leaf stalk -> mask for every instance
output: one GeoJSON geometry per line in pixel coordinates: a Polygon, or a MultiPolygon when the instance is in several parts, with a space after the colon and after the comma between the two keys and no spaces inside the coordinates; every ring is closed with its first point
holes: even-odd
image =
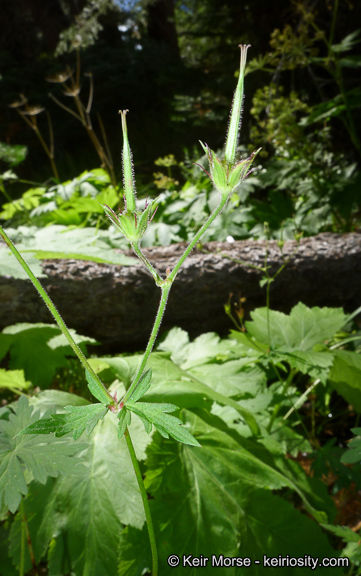
{"type": "Polygon", "coordinates": [[[139,465],[128,429],[127,428],[124,434],[131,459],[136,476],[144,507],[151,549],[152,557],[152,576],[158,576],[158,555],[156,542],[153,523],[148,499],[139,465]]]}

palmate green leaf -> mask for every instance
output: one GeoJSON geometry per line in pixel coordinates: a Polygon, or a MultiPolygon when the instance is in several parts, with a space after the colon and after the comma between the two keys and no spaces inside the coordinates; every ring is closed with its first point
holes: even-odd
{"type": "MultiPolygon", "coordinates": [[[[213,428],[190,414],[191,432],[196,434],[202,446],[202,450],[164,440],[157,435],[148,449],[147,468],[145,479],[147,491],[153,496],[150,502],[159,550],[161,575],[178,574],[186,576],[206,575],[212,572],[209,565],[205,568],[180,566],[176,568],[168,566],[167,559],[171,554],[211,557],[215,555],[250,557],[261,562],[261,566],[254,565],[246,570],[252,575],[265,573],[262,564],[264,554],[275,556],[279,554],[304,557],[305,553],[320,557],[335,555],[317,524],[295,509],[292,505],[271,492],[289,485],[289,479],[271,465],[272,459],[266,449],[254,441],[241,444],[227,434],[213,428]]],[[[139,576],[144,568],[150,568],[146,533],[129,528],[121,535],[119,576],[139,576]],[[143,542],[145,548],[140,547],[139,539],[143,542]]],[[[216,573],[234,576],[238,573],[234,567],[219,567],[216,573]]],[[[301,576],[305,569],[292,569],[292,573],[301,576]]],[[[266,569],[276,576],[277,569],[266,569]]]]}
{"type": "Polygon", "coordinates": [[[158,350],[170,352],[172,361],[183,369],[187,370],[217,359],[226,359],[241,355],[239,351],[239,347],[235,341],[231,339],[222,339],[215,333],[206,333],[199,336],[191,343],[187,332],[178,327],[176,327],[169,331],[166,337],[157,347],[158,350]]]}
{"type": "MultiPolygon", "coordinates": [[[[145,518],[137,481],[124,438],[117,440],[117,419],[114,414],[108,413],[91,436],[85,439],[84,444],[87,448],[83,452],[84,468],[74,481],[69,477],[63,477],[56,480],[50,488],[49,496],[45,494],[42,503],[40,497],[30,498],[37,489],[35,484],[26,505],[27,517],[40,516],[35,526],[29,525],[30,535],[36,549],[45,554],[50,544],[50,574],[75,574],[91,576],[115,576],[117,572],[117,563],[119,539],[124,524],[139,528],[143,526],[145,518]]],[[[135,419],[129,429],[138,459],[144,457],[144,439],[148,444],[152,438],[145,435],[141,423],[135,419]]]]}
{"type": "Polygon", "coordinates": [[[354,46],[361,42],[360,34],[360,30],[358,29],[349,34],[344,38],[342,39],[340,43],[331,45],[331,51],[339,53],[351,50],[354,46]]]}
{"type": "MultiPolygon", "coordinates": [[[[338,556],[337,552],[331,547],[327,538],[319,526],[305,515],[301,514],[291,503],[265,490],[250,489],[243,491],[241,504],[247,519],[246,524],[240,533],[241,544],[236,556],[247,556],[251,558],[260,560],[259,565],[253,564],[248,573],[254,576],[263,576],[266,572],[273,576],[277,576],[280,570],[279,566],[263,568],[263,562],[264,554],[270,557],[288,556],[305,559],[306,554],[319,559],[338,556]]],[[[286,568],[286,572],[296,576],[301,576],[310,569],[303,566],[286,568]]],[[[326,569],[317,565],[316,569],[312,570],[313,574],[323,575],[326,569]]],[[[340,576],[344,573],[341,568],[333,567],[331,573],[340,576]]],[[[244,572],[241,568],[235,568],[234,576],[243,576],[244,572]]]]}
{"type": "MultiPolygon", "coordinates": [[[[0,335],[0,358],[4,357],[6,353],[10,352],[10,369],[23,369],[27,380],[32,382],[34,386],[46,387],[51,384],[57,369],[68,365],[67,356],[74,356],[75,354],[58,326],[50,324],[41,324],[20,323],[5,328],[0,335]]],[[[97,344],[94,339],[79,335],[71,328],[70,333],[83,352],[87,355],[86,344],[97,344]]]]}
{"type": "Polygon", "coordinates": [[[39,414],[33,412],[33,408],[29,406],[27,398],[22,396],[14,407],[13,412],[9,411],[9,420],[0,419],[0,509],[4,505],[13,513],[17,510],[22,496],[26,495],[28,490],[27,485],[32,479],[44,484],[49,476],[56,477],[61,473],[68,474],[73,474],[78,472],[80,461],[74,458],[82,448],[82,444],[76,444],[70,439],[56,440],[53,436],[41,437],[19,436],[19,434],[30,421],[35,424],[39,414]],[[56,450],[56,458],[53,457],[56,450]]]}
{"type": "Polygon", "coordinates": [[[257,309],[251,313],[252,321],[246,323],[247,332],[258,341],[269,346],[271,343],[273,347],[286,347],[302,351],[312,350],[316,344],[324,344],[325,341],[330,340],[333,336],[347,321],[347,317],[341,308],[321,308],[317,307],[309,308],[302,303],[298,303],[291,311],[289,315],[276,311],[270,310],[269,314],[271,342],[269,341],[268,320],[267,308],[261,308],[257,309]]]}
{"type": "Polygon", "coordinates": [[[54,433],[56,437],[61,437],[71,432],[75,441],[85,432],[89,436],[99,421],[104,417],[108,410],[103,404],[92,404],[85,406],[65,406],[65,410],[67,410],[68,414],[53,414],[48,418],[41,419],[27,426],[18,433],[18,436],[32,434],[49,434],[54,433]]]}

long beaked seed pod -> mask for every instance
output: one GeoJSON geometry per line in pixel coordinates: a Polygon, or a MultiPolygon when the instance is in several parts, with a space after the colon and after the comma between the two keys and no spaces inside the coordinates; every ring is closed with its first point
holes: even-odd
{"type": "Polygon", "coordinates": [[[207,144],[200,142],[207,156],[209,164],[209,172],[200,166],[208,175],[211,179],[215,187],[222,196],[228,197],[247,177],[253,170],[251,167],[260,149],[255,151],[247,158],[236,159],[236,155],[241,122],[242,109],[244,96],[244,79],[247,55],[247,51],[250,45],[240,45],[241,50],[240,69],[239,78],[233,100],[226,142],[224,159],[218,158],[215,152],[209,148],[207,144]]]}
{"type": "Polygon", "coordinates": [[[118,111],[121,115],[123,138],[123,152],[122,157],[123,179],[126,209],[128,213],[133,213],[137,211],[136,196],[136,192],[133,171],[132,155],[129,143],[127,131],[126,116],[128,110],[118,111]]]}
{"type": "Polygon", "coordinates": [[[247,51],[250,45],[240,45],[241,52],[239,77],[232,105],[231,114],[226,142],[225,155],[225,160],[231,163],[235,161],[236,152],[238,143],[240,129],[244,95],[244,79],[247,55],[247,51]]]}

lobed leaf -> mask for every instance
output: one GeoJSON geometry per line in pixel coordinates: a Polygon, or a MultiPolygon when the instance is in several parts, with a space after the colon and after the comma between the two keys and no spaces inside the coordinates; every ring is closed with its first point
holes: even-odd
{"type": "Polygon", "coordinates": [[[119,421],[118,426],[118,437],[119,439],[123,436],[126,429],[130,424],[131,422],[131,413],[126,409],[128,408],[124,407],[123,408],[119,413],[118,417],[119,421]]]}
{"type": "MultiPolygon", "coordinates": [[[[127,402],[127,408],[140,417],[144,424],[144,420],[151,424],[153,424],[162,436],[169,439],[169,435],[179,442],[194,446],[200,446],[197,440],[182,426],[183,422],[178,418],[169,415],[168,412],[172,412],[178,409],[178,407],[172,404],[132,402],[127,402]]],[[[149,433],[151,428],[145,424],[146,431],[149,433]]]]}
{"type": "Polygon", "coordinates": [[[29,434],[47,434],[54,433],[56,437],[61,437],[71,432],[74,439],[76,440],[85,432],[89,436],[98,422],[104,417],[108,410],[103,404],[93,404],[85,406],[66,406],[65,408],[70,414],[54,414],[49,417],[37,421],[23,428],[18,434],[18,436],[29,434]]]}
{"type": "Polygon", "coordinates": [[[80,461],[73,458],[84,448],[82,444],[76,444],[70,438],[59,440],[51,436],[46,438],[40,437],[29,438],[22,435],[25,426],[29,421],[33,421],[32,425],[36,425],[39,412],[33,412],[33,407],[29,406],[27,398],[22,396],[9,414],[9,420],[0,419],[0,510],[4,504],[14,514],[20,503],[21,497],[27,494],[28,490],[27,485],[32,479],[44,484],[49,476],[56,477],[61,473],[66,474],[78,473],[80,461]]]}
{"type": "Polygon", "coordinates": [[[152,379],[152,370],[150,369],[143,373],[135,390],[131,396],[130,399],[132,402],[136,402],[147,392],[150,387],[151,377],[152,379]]]}
{"type": "Polygon", "coordinates": [[[88,387],[93,396],[103,404],[106,406],[110,404],[110,399],[104,388],[101,384],[100,380],[96,381],[92,374],[87,370],[85,370],[86,379],[88,383],[88,387]]]}
{"type": "Polygon", "coordinates": [[[252,321],[246,322],[246,326],[248,333],[261,343],[276,347],[286,346],[290,349],[296,349],[302,351],[306,351],[311,350],[317,344],[324,344],[324,342],[332,338],[335,333],[346,323],[347,317],[341,308],[314,307],[310,308],[300,302],[293,307],[289,315],[276,311],[270,310],[268,315],[267,308],[261,308],[257,309],[251,313],[252,321]]]}
{"type": "MultiPolygon", "coordinates": [[[[85,464],[75,477],[65,476],[44,486],[34,483],[29,487],[29,497],[24,500],[24,506],[36,561],[41,556],[45,561],[47,557],[49,574],[55,575],[72,574],[92,576],[115,576],[117,572],[118,544],[124,524],[140,528],[144,525],[144,513],[139,489],[125,439],[118,440],[118,419],[109,411],[90,437],[85,437],[82,443],[82,460],[85,464]]],[[[151,437],[145,435],[139,419],[135,418],[130,427],[130,432],[138,459],[145,459],[144,447],[151,442],[151,437]]],[[[15,543],[15,533],[13,545],[19,550],[21,539],[19,534],[15,543]]],[[[80,445],[69,438],[68,442],[75,446],[80,445]]],[[[66,439],[55,439],[56,446],[66,439]]],[[[22,520],[17,517],[16,522],[19,527],[22,520]]],[[[65,402],[70,401],[64,393],[65,402]]]]}

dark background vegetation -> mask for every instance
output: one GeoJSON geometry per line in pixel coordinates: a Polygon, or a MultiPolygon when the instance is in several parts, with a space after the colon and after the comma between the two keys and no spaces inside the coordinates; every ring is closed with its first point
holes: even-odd
{"type": "MultiPolygon", "coordinates": [[[[34,134],[9,104],[24,93],[30,105],[40,105],[48,110],[53,121],[56,160],[61,180],[72,178],[82,171],[99,165],[98,157],[85,132],[73,117],[60,108],[48,96],[49,91],[70,106],[70,98],[63,97],[60,85],[47,83],[46,78],[69,67],[74,70],[77,49],[81,57],[81,95],[86,103],[89,79],[82,74],[90,70],[93,74],[95,87],[92,114],[95,129],[99,131],[97,113],[101,115],[113,154],[116,172],[120,175],[121,130],[117,113],[119,109],[129,108],[129,129],[139,182],[154,170],[154,158],[171,153],[181,161],[185,147],[192,148],[200,138],[216,148],[222,146],[239,60],[238,43],[250,43],[249,59],[262,57],[270,50],[270,37],[275,29],[283,30],[287,24],[298,34],[311,14],[320,29],[329,37],[334,15],[334,2],[330,0],[295,2],[288,0],[256,0],[241,2],[237,0],[150,0],[126,4],[112,0],[46,0],[15,0],[0,3],[0,141],[10,144],[26,144],[29,149],[27,158],[18,170],[19,176],[35,181],[45,181],[49,176],[49,164],[34,134]]],[[[336,96],[337,89],[328,72],[313,68],[314,64],[307,60],[307,54],[326,58],[327,52],[321,39],[311,40],[316,33],[311,22],[303,49],[305,60],[287,68],[281,61],[267,70],[257,70],[247,77],[245,115],[241,143],[249,144],[251,124],[250,106],[256,90],[272,81],[284,90],[284,97],[294,89],[309,107],[336,96]]],[[[354,31],[361,18],[361,3],[339,0],[333,42],[337,43],[354,31]]],[[[331,148],[358,162],[360,153],[341,120],[337,116],[331,124],[331,148]]],[[[359,70],[357,66],[343,69],[345,91],[356,87],[359,70]]],[[[47,134],[46,116],[44,112],[38,116],[39,127],[47,134]]],[[[357,55],[359,46],[355,44],[347,55],[357,55]]],[[[353,112],[355,126],[359,121],[358,109],[353,112]]]]}

